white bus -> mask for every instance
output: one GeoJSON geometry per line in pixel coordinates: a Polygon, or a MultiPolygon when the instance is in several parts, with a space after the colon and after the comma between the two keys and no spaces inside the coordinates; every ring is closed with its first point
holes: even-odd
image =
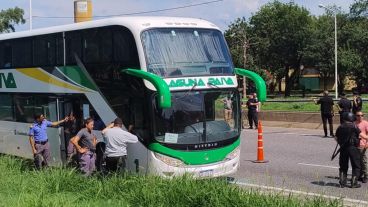
{"type": "MultiPolygon", "coordinates": [[[[125,126],[131,126],[139,138],[139,142],[128,146],[127,168],[132,172],[143,173],[151,173],[167,177],[189,173],[195,176],[221,176],[236,172],[238,167],[240,150],[240,102],[236,74],[248,76],[256,82],[259,99],[264,100],[266,96],[264,82],[259,76],[246,70],[234,68],[226,42],[219,28],[207,21],[189,18],[161,17],[121,17],[46,28],[0,35],[0,153],[32,158],[31,150],[28,139],[28,132],[34,114],[41,112],[51,121],[60,120],[71,112],[77,116],[79,128],[84,118],[93,117],[95,121],[95,131],[100,132],[103,127],[118,117],[122,118],[125,126]],[[229,95],[232,101],[231,120],[224,120],[224,101],[229,95]]],[[[52,153],[52,165],[59,165],[65,163],[66,147],[65,133],[62,126],[58,128],[48,128],[48,135],[52,153]]],[[[99,141],[103,142],[99,132],[99,141]]]]}

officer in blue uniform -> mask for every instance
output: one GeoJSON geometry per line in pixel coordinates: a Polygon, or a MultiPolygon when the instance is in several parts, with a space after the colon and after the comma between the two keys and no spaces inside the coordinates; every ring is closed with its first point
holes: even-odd
{"type": "Polygon", "coordinates": [[[47,127],[52,127],[57,126],[62,123],[68,120],[68,117],[60,121],[56,122],[51,122],[45,119],[44,115],[42,114],[35,114],[34,117],[35,120],[29,131],[29,138],[32,150],[32,152],[34,156],[34,161],[36,169],[40,169],[42,166],[42,161],[45,167],[47,167],[49,163],[50,159],[50,146],[48,141],[47,132],[47,127]]]}

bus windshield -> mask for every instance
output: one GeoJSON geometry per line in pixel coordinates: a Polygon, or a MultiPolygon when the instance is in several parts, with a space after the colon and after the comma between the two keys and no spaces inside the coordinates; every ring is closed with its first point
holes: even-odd
{"type": "Polygon", "coordinates": [[[232,75],[233,71],[233,68],[229,52],[223,37],[220,31],[212,29],[168,28],[158,28],[144,31],[141,37],[146,57],[147,67],[147,71],[158,75],[167,78],[171,77],[207,75],[219,74],[224,75],[232,75]]]}
{"type": "Polygon", "coordinates": [[[232,91],[200,91],[176,92],[172,94],[172,107],[167,109],[163,109],[157,106],[155,98],[152,100],[154,107],[154,127],[155,139],[161,143],[180,144],[191,144],[210,143],[223,141],[227,139],[232,139],[238,136],[240,132],[238,120],[239,120],[239,109],[238,105],[239,99],[238,94],[235,89],[232,91]],[[231,115],[228,120],[225,120],[225,110],[231,110],[231,115]]]}

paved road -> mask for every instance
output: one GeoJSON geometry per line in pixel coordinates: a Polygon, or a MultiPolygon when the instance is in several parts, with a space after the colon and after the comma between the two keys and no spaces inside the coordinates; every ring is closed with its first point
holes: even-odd
{"type": "Polygon", "coordinates": [[[322,138],[323,131],[319,130],[297,129],[268,127],[264,129],[263,133],[264,139],[264,150],[265,160],[270,161],[267,163],[254,163],[251,161],[256,160],[257,152],[257,130],[246,129],[242,133],[241,153],[240,166],[238,172],[233,175],[235,182],[247,187],[255,187],[262,186],[262,188],[268,187],[281,188],[295,191],[299,191],[346,198],[366,201],[368,206],[368,184],[363,184],[360,189],[342,188],[338,188],[338,156],[334,161],[330,161],[331,155],[335,147],[336,143],[333,138],[322,138]]]}

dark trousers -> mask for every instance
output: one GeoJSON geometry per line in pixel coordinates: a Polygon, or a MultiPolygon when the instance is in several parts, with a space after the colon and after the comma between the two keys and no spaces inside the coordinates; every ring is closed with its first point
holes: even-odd
{"type": "Polygon", "coordinates": [[[329,124],[330,134],[332,137],[333,133],[333,117],[331,113],[322,113],[321,115],[322,119],[324,132],[325,136],[327,136],[327,120],[329,124]]]}
{"type": "Polygon", "coordinates": [[[345,174],[347,174],[348,168],[349,164],[348,166],[349,158],[351,163],[352,169],[352,176],[360,177],[361,165],[361,156],[360,152],[358,148],[354,146],[348,146],[346,147],[341,148],[340,155],[339,163],[340,167],[340,172],[342,172],[345,174]]]}
{"type": "Polygon", "coordinates": [[[258,112],[255,110],[250,110],[248,111],[248,115],[249,125],[251,129],[253,126],[253,121],[256,127],[258,127],[258,112]]]}
{"type": "Polygon", "coordinates": [[[106,157],[106,168],[108,172],[124,172],[126,168],[126,156],[119,156],[117,157],[106,157]]]}
{"type": "Polygon", "coordinates": [[[39,144],[35,143],[36,154],[34,156],[34,162],[36,169],[41,169],[41,167],[48,167],[50,161],[51,155],[49,142],[45,142],[47,143],[39,144]]]}

